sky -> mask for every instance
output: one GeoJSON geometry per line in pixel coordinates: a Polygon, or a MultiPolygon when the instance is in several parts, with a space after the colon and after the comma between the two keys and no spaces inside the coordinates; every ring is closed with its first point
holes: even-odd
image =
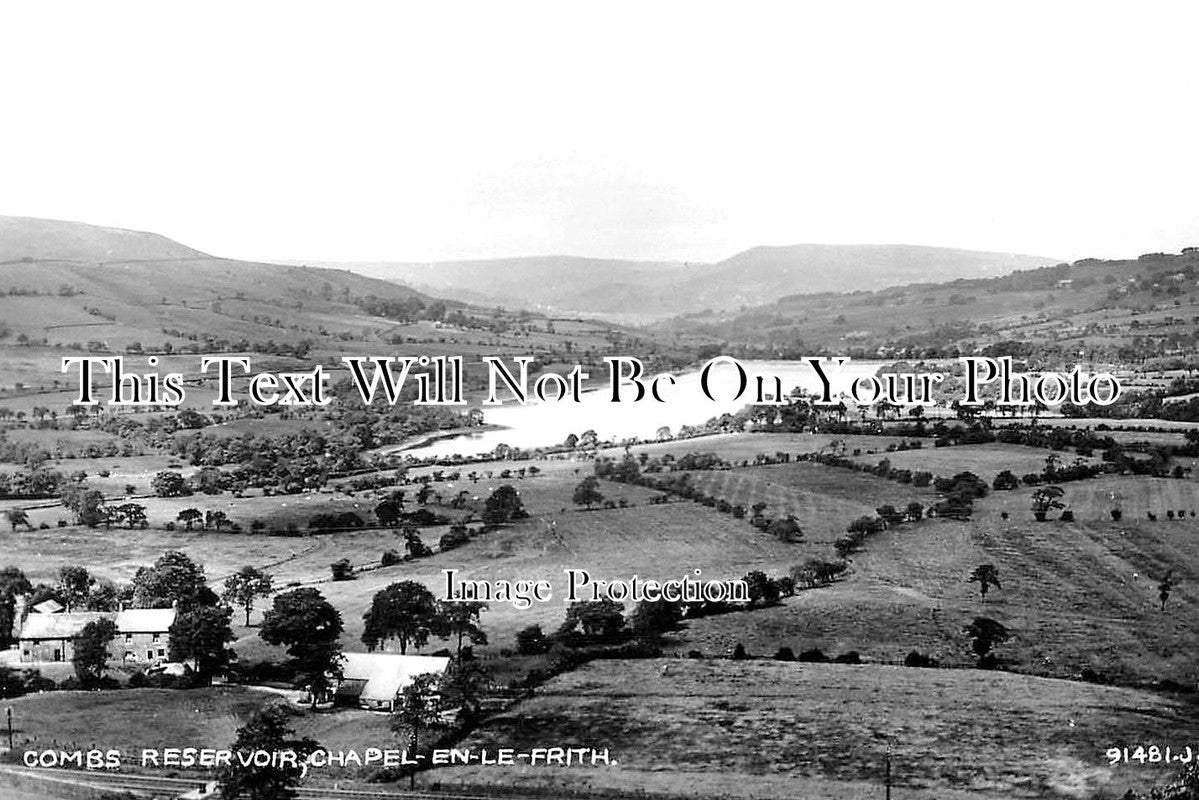
{"type": "Polygon", "coordinates": [[[1199,244],[1199,62],[1193,54],[1199,3],[1004,2],[793,3],[608,2],[369,3],[241,2],[8,3],[0,8],[0,214],[67,219],[161,233],[200,250],[231,258],[327,261],[424,261],[542,254],[694,261],[718,260],[755,245],[801,243],[912,243],[1025,253],[1058,258],[1123,257],[1199,244]]]}

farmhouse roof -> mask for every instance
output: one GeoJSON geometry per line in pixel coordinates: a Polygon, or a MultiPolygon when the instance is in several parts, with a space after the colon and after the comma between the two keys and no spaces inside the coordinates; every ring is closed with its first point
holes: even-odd
{"type": "Polygon", "coordinates": [[[137,609],[124,611],[114,614],[107,612],[80,612],[45,614],[29,614],[21,629],[19,638],[23,640],[54,639],[67,639],[77,637],[88,623],[102,619],[114,619],[118,633],[167,633],[175,620],[176,610],[172,609],[137,609]]]}
{"type": "Polygon", "coordinates": [[[176,608],[157,608],[155,609],[130,609],[120,611],[116,616],[116,623],[119,633],[160,633],[167,632],[174,622],[176,617],[176,608]]]}
{"type": "Polygon", "coordinates": [[[64,606],[52,598],[44,601],[33,606],[32,610],[37,613],[48,614],[54,614],[64,611],[64,606]]]}
{"type": "Polygon", "coordinates": [[[74,612],[70,613],[44,614],[32,614],[27,617],[20,633],[20,639],[69,639],[79,635],[88,623],[102,619],[111,615],[100,612],[74,612]]]}
{"type": "Polygon", "coordinates": [[[342,677],[344,682],[363,682],[360,699],[388,702],[394,700],[417,676],[428,673],[442,674],[451,660],[447,657],[404,655],[389,653],[345,653],[342,665],[342,677]]]}

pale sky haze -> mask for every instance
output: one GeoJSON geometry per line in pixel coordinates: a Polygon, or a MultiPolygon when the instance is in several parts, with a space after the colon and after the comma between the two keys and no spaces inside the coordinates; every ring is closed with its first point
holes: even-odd
{"type": "Polygon", "coordinates": [[[0,5],[0,214],[70,219],[157,232],[216,255],[252,259],[416,261],[557,253],[649,259],[716,260],[757,244],[813,242],[931,244],[1072,258],[1126,256],[1199,244],[1199,60],[1195,56],[1199,3],[940,3],[541,3],[67,2],[0,5]]]}

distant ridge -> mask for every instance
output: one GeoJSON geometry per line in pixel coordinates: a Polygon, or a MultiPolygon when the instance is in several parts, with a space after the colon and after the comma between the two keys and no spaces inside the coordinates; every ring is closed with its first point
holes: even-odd
{"type": "Polygon", "coordinates": [[[935,283],[964,278],[996,277],[1018,270],[1053,265],[1059,260],[1048,257],[913,245],[855,245],[801,244],[786,246],[758,246],[711,265],[554,256],[423,263],[376,262],[338,265],[371,276],[401,281],[441,295],[468,302],[494,302],[553,312],[662,317],[708,309],[728,310],[769,303],[787,295],[872,290],[914,283],[935,283]]]}
{"type": "Polygon", "coordinates": [[[68,221],[8,216],[0,216],[0,262],[27,260],[44,261],[52,260],[97,263],[112,261],[169,260],[185,258],[212,258],[209,255],[157,234],[68,221]]]}

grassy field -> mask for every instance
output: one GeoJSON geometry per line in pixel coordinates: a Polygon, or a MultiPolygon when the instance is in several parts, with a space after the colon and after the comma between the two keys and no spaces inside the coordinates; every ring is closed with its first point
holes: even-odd
{"type": "Polygon", "coordinates": [[[1109,766],[1102,753],[1113,744],[1193,740],[1199,732],[1194,706],[1143,692],[975,670],[925,670],[894,667],[715,661],[668,660],[627,662],[599,661],[550,681],[534,697],[489,722],[468,740],[468,745],[524,749],[552,744],[608,748],[619,765],[556,769],[528,766],[514,774],[492,767],[456,767],[441,773],[444,782],[499,782],[572,787],[634,788],[700,796],[819,798],[882,797],[885,752],[891,747],[896,798],[1014,797],[1115,797],[1131,786],[1143,787],[1169,774],[1162,766],[1109,766]]]}
{"type": "Polygon", "coordinates": [[[889,503],[900,509],[914,499],[926,505],[936,497],[931,489],[905,485],[868,475],[806,462],[691,473],[695,484],[709,494],[750,510],[758,502],[767,504],[766,517],[795,516],[808,541],[827,545],[843,534],[849,521],[864,515],[874,517],[876,507],[889,503]]]}
{"type": "Polygon", "coordinates": [[[1120,681],[1141,682],[1170,679],[1193,687],[1199,679],[1199,666],[1192,657],[1199,640],[1191,622],[1199,609],[1199,527],[1194,520],[1148,522],[1142,509],[1194,505],[1194,484],[1189,481],[1112,477],[1066,485],[1068,502],[1078,517],[1074,523],[1032,521],[1027,489],[995,494],[978,503],[971,523],[932,519],[875,535],[852,560],[849,576],[829,587],[801,593],[776,608],[691,621],[681,636],[679,649],[694,647],[708,653],[726,653],[739,641],[753,654],[769,655],[785,644],[796,652],[817,646],[830,655],[854,649],[870,660],[897,661],[913,649],[953,664],[972,664],[969,640],[960,630],[975,616],[990,616],[1010,628],[1014,638],[997,650],[1003,661],[1018,670],[1063,677],[1076,676],[1086,667],[1120,681]],[[984,603],[966,576],[983,562],[997,566],[1003,589],[992,589],[984,603]],[[1158,596],[1159,582],[1170,569],[1178,582],[1163,613],[1158,596]],[[1117,524],[1107,513],[1115,492],[1127,516],[1117,524]]]}
{"type": "MultiPolygon", "coordinates": [[[[142,748],[187,747],[227,748],[235,741],[237,729],[259,708],[284,701],[278,694],[233,686],[191,690],[130,689],[110,692],[55,692],[5,701],[13,708],[16,749],[88,750],[93,748],[122,750],[125,771],[138,771],[142,748]]],[[[368,747],[401,747],[398,737],[389,730],[389,715],[349,708],[314,713],[294,706],[291,724],[299,735],[312,737],[322,746],[331,750],[364,750],[368,747]]],[[[321,769],[321,777],[350,778],[365,776],[366,770],[350,767],[321,769]]],[[[150,767],[155,774],[168,776],[185,771],[150,767]]]]}

